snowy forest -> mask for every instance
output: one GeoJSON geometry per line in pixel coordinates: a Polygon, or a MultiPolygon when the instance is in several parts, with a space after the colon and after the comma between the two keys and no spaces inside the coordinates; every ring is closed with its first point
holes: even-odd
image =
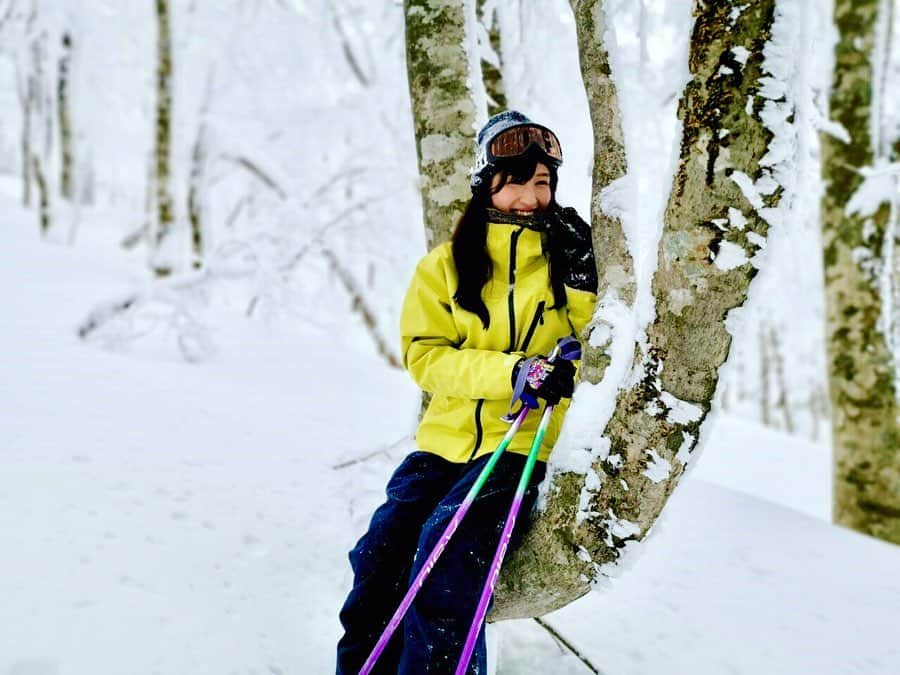
{"type": "Polygon", "coordinates": [[[341,606],[353,581],[347,555],[384,498],[385,482],[414,445],[423,396],[401,365],[398,325],[403,297],[418,260],[450,236],[467,200],[476,132],[496,111],[516,109],[556,131],[564,154],[556,197],[591,223],[600,288],[593,318],[581,338],[585,350],[581,374],[524,543],[504,563],[487,629],[490,674],[900,674],[900,89],[900,1],[874,0],[0,0],[0,287],[9,322],[0,339],[5,358],[0,406],[0,672],[12,675],[301,675],[333,672],[341,606]]]}

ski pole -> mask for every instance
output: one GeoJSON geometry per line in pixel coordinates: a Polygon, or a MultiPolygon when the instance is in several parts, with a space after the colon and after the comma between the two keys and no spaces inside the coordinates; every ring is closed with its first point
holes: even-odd
{"type": "MultiPolygon", "coordinates": [[[[537,456],[550,421],[555,405],[548,405],[543,413],[524,468],[519,481],[487,578],[456,670],[454,675],[465,675],[469,665],[481,627],[487,612],[489,603],[493,593],[519,511],[533,471],[537,456]]],[[[564,359],[577,360],[580,356],[580,346],[577,348],[563,349],[564,359]]]]}
{"type": "Polygon", "coordinates": [[[430,572],[482,488],[502,454],[518,431],[531,408],[523,407],[513,423],[470,489],[410,586],[406,594],[384,630],[375,646],[359,672],[359,675],[368,675],[383,652],[393,634],[398,627],[430,572]]]}
{"type": "MultiPolygon", "coordinates": [[[[531,409],[527,406],[522,406],[511,426],[472,486],[411,584],[406,594],[385,628],[375,646],[360,670],[358,675],[369,675],[421,588],[432,569],[466,514],[502,455],[518,431],[531,409]]],[[[572,354],[576,351],[580,355],[580,345],[572,338],[561,338],[547,360],[552,361],[560,354],[569,360],[573,360],[572,354]]]]}

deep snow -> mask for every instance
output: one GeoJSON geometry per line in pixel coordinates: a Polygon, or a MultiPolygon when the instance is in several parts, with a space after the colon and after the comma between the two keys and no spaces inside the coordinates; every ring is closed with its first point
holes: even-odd
{"type": "MultiPolygon", "coordinates": [[[[6,355],[0,407],[0,672],[12,675],[165,675],[241,673],[298,674],[331,672],[339,626],[336,614],[351,581],[346,554],[381,498],[385,480],[410,444],[404,441],[414,422],[417,392],[405,374],[387,368],[363,339],[284,321],[276,325],[250,320],[221,300],[201,303],[218,351],[203,364],[184,363],[165,324],[124,351],[107,350],[75,338],[75,328],[96,304],[139,285],[132,265],[113,249],[99,214],[74,250],[37,241],[32,214],[21,213],[9,197],[1,197],[4,217],[0,252],[0,301],[8,310],[0,347],[6,355]]],[[[827,524],[828,449],[724,415],[713,430],[697,469],[681,486],[636,563],[606,590],[599,591],[546,618],[606,674],[710,673],[900,673],[896,624],[900,602],[900,549],[827,524]]],[[[530,620],[496,626],[501,675],[588,671],[530,620]]]]}

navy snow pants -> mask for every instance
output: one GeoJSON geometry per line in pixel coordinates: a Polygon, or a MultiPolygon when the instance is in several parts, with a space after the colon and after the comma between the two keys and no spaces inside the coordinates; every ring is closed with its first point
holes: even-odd
{"type": "MultiPolygon", "coordinates": [[[[337,675],[356,675],[418,572],[490,456],[462,464],[450,462],[430,452],[412,452],[397,468],[386,487],[387,501],[374,512],[368,530],[349,554],[355,583],[339,615],[345,631],[337,650],[337,675]]],[[[462,523],[444,551],[374,669],[372,675],[452,675],[455,670],[526,459],[524,455],[506,452],[500,459],[462,523]]],[[[537,496],[537,484],[544,478],[546,463],[537,462],[512,536],[511,549],[520,542],[537,496]]],[[[467,675],[486,674],[485,636],[483,627],[467,675]]]]}

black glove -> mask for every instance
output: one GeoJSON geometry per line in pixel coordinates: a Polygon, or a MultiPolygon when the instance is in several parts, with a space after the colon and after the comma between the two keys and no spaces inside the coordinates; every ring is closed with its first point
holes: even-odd
{"type": "Polygon", "coordinates": [[[548,404],[555,405],[563,398],[571,398],[574,390],[575,367],[569,360],[558,359],[551,363],[545,356],[535,356],[530,358],[519,361],[514,368],[512,374],[513,387],[517,390],[522,384],[522,390],[518,397],[530,408],[538,408],[537,398],[543,398],[548,404]]]}
{"type": "Polygon", "coordinates": [[[574,289],[588,291],[596,293],[598,288],[598,280],[592,240],[591,227],[578,214],[574,208],[561,206],[554,201],[542,215],[551,241],[551,265],[559,265],[563,272],[564,284],[574,289]]]}

